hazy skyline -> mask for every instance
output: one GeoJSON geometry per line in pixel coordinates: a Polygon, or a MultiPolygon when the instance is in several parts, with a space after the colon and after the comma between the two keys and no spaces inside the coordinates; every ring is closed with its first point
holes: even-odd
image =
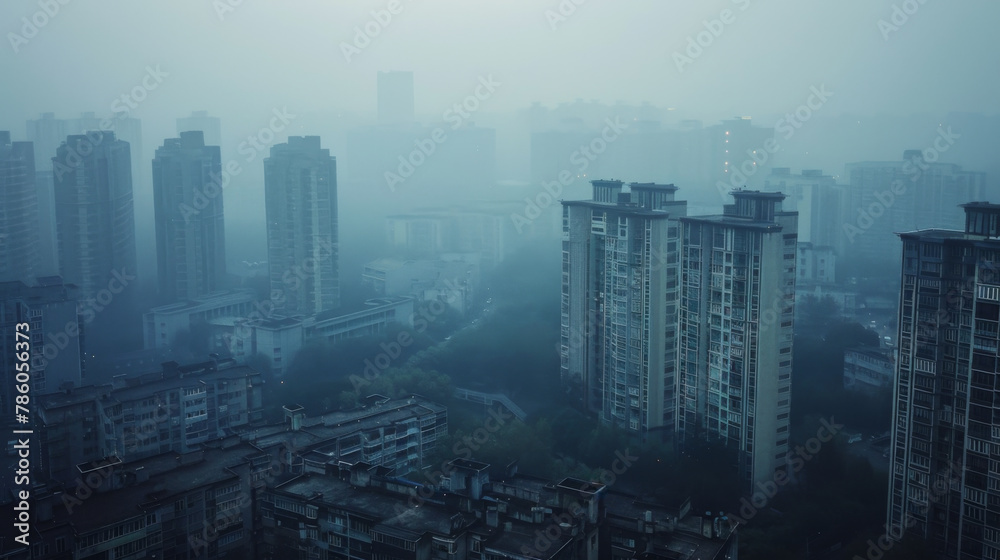
{"type": "Polygon", "coordinates": [[[227,120],[284,106],[300,111],[339,110],[375,114],[375,73],[381,69],[414,71],[417,116],[437,115],[472,92],[480,76],[491,75],[503,85],[483,111],[512,112],[538,102],[549,105],[580,99],[674,107],[684,117],[714,120],[742,114],[764,119],[790,111],[803,102],[811,86],[824,84],[837,93],[829,113],[894,114],[952,111],[997,113],[996,76],[983,75],[1000,61],[1000,51],[988,46],[990,23],[1000,16],[1000,4],[982,1],[954,4],[925,0],[832,3],[743,0],[611,3],[594,0],[531,2],[429,4],[400,0],[387,25],[377,24],[371,12],[388,10],[389,0],[355,2],[348,6],[303,0],[292,5],[233,0],[180,4],[137,4],[121,1],[56,3],[59,11],[31,36],[23,20],[43,10],[36,0],[15,0],[0,6],[6,42],[1,56],[7,77],[0,128],[22,131],[26,117],[50,110],[62,115],[90,110],[111,112],[112,103],[140,83],[151,66],[167,76],[132,113],[150,123],[204,109],[227,120]],[[702,53],[686,48],[715,19],[718,37],[702,34],[702,53]],[[367,45],[355,36],[367,27],[378,32],[367,45]],[[675,51],[692,62],[678,64],[675,51]],[[346,54],[342,43],[357,46],[346,54]]]}

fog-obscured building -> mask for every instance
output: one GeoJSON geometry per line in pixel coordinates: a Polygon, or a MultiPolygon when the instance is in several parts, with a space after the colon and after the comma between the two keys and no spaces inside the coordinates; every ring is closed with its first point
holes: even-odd
{"type": "Polygon", "coordinates": [[[158,283],[160,297],[167,303],[193,299],[219,290],[224,286],[226,277],[225,240],[221,159],[219,146],[206,146],[202,131],[181,132],[180,138],[165,140],[163,145],[157,149],[152,164],[156,227],[158,283]]]}
{"type": "Polygon", "coordinates": [[[845,348],[844,357],[843,383],[845,389],[865,393],[872,394],[884,389],[891,389],[894,380],[895,362],[894,351],[890,349],[882,349],[874,347],[845,348]]]}
{"type": "MultiPolygon", "coordinates": [[[[372,196],[381,196],[388,207],[413,206],[426,203],[426,197],[431,190],[434,196],[466,199],[489,194],[496,182],[496,129],[477,125],[473,121],[446,120],[440,123],[367,126],[350,129],[347,133],[346,156],[343,161],[343,180],[371,190],[372,196]]],[[[452,113],[453,118],[459,118],[457,113],[452,113]]]]}
{"type": "Polygon", "coordinates": [[[54,161],[55,208],[60,276],[67,282],[78,286],[81,299],[95,299],[106,305],[125,289],[123,278],[136,274],[136,245],[130,148],[129,143],[116,139],[114,132],[100,131],[81,135],[70,135],[59,148],[54,161]]]}
{"type": "Polygon", "coordinates": [[[39,213],[33,144],[29,142],[12,142],[9,131],[0,131],[0,282],[18,280],[30,282],[41,273],[41,262],[39,256],[42,248],[40,241],[39,213]]]}
{"type": "Polygon", "coordinates": [[[265,198],[267,218],[268,262],[271,292],[283,293],[281,309],[282,313],[309,315],[337,308],[340,304],[338,230],[337,179],[336,161],[327,149],[321,148],[319,136],[293,137],[287,143],[271,146],[270,156],[264,160],[265,198]]]}
{"type": "Polygon", "coordinates": [[[144,347],[148,349],[155,348],[169,349],[175,347],[179,336],[186,334],[194,334],[211,321],[220,317],[247,317],[255,310],[256,294],[251,290],[234,290],[208,294],[187,301],[169,304],[153,308],[143,316],[144,347]]]}
{"type": "Polygon", "coordinates": [[[280,377],[288,371],[296,354],[308,340],[320,340],[333,343],[353,338],[383,334],[389,332],[392,326],[412,327],[414,316],[413,298],[395,296],[370,299],[359,305],[308,316],[288,316],[277,314],[264,314],[252,311],[244,316],[221,316],[208,321],[211,344],[215,350],[232,356],[242,362],[256,356],[265,358],[274,377],[280,377]]]}
{"type": "Polygon", "coordinates": [[[689,199],[702,204],[722,206],[726,193],[765,173],[763,167],[771,165],[772,154],[765,154],[765,141],[773,137],[774,129],[754,125],[750,117],[737,117],[706,126],[701,121],[686,121],[668,126],[661,121],[662,116],[648,115],[644,117],[626,107],[609,106],[591,109],[590,116],[566,115],[549,123],[545,129],[534,131],[531,136],[531,181],[536,184],[557,180],[562,172],[568,172],[571,179],[569,186],[584,183],[597,177],[628,176],[670,177],[675,183],[690,188],[689,199]]]}
{"type": "Polygon", "coordinates": [[[900,257],[900,247],[894,235],[898,232],[936,228],[961,229],[965,220],[958,205],[971,200],[983,200],[986,196],[986,173],[965,170],[954,164],[926,161],[920,150],[907,150],[900,161],[855,163],[847,165],[848,187],[842,212],[839,220],[841,229],[838,243],[845,248],[843,253],[862,266],[879,267],[898,261],[900,257]]]}
{"type": "Polygon", "coordinates": [[[764,189],[771,191],[781,192],[787,195],[782,207],[790,211],[796,211],[799,215],[800,244],[809,243],[818,247],[832,247],[840,254],[844,254],[844,238],[841,221],[848,187],[838,184],[832,176],[826,175],[820,170],[803,170],[798,174],[792,174],[790,168],[773,168],[771,174],[764,178],[764,189]]]}
{"type": "Polygon", "coordinates": [[[187,117],[181,117],[176,119],[176,131],[179,137],[183,132],[194,131],[200,131],[203,133],[205,146],[222,146],[221,123],[220,119],[209,115],[207,111],[194,111],[187,117]]]}
{"type": "Polygon", "coordinates": [[[386,239],[389,247],[396,255],[409,259],[437,259],[448,254],[473,253],[479,255],[479,263],[484,273],[493,269],[515,250],[521,241],[520,236],[511,217],[511,212],[523,210],[523,204],[519,206],[503,203],[469,203],[450,207],[420,209],[404,214],[389,215],[386,220],[386,239]]]}
{"type": "Polygon", "coordinates": [[[409,296],[418,301],[442,301],[459,313],[464,314],[470,311],[479,282],[479,254],[445,255],[439,260],[407,260],[391,258],[377,259],[366,264],[362,276],[362,285],[367,287],[380,296],[409,296]]]}
{"type": "Polygon", "coordinates": [[[833,284],[836,280],[837,253],[833,247],[816,245],[806,242],[799,242],[797,246],[798,262],[796,269],[797,275],[797,288],[800,284],[807,287],[816,284],[833,284]]]}

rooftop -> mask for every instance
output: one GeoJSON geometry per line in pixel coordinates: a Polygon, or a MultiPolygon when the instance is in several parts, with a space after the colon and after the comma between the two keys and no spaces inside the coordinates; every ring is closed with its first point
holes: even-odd
{"type": "MultiPolygon", "coordinates": [[[[277,445],[286,444],[293,449],[304,450],[357,432],[390,426],[423,414],[434,414],[446,412],[446,408],[440,405],[419,397],[414,396],[407,399],[395,399],[381,405],[346,411],[333,412],[323,416],[304,419],[300,429],[292,431],[286,423],[259,428],[251,432],[250,438],[260,447],[267,448],[277,445]]],[[[332,452],[325,452],[321,446],[314,451],[329,457],[333,456],[332,452]]]]}
{"type": "Polygon", "coordinates": [[[128,519],[130,509],[136,516],[152,510],[164,503],[172,502],[175,497],[202,487],[239,477],[231,468],[247,462],[248,458],[260,454],[260,450],[249,443],[239,443],[225,448],[208,449],[183,456],[172,453],[168,453],[121,465],[115,471],[125,473],[137,473],[144,470],[150,477],[144,482],[110,491],[96,493],[75,506],[71,512],[61,507],[61,500],[53,507],[54,519],[44,522],[37,522],[40,531],[69,521],[78,533],[93,531],[128,519]]]}
{"type": "MultiPolygon", "coordinates": [[[[358,488],[335,477],[306,474],[298,477],[278,486],[277,490],[340,508],[351,510],[376,519],[383,525],[407,532],[415,536],[430,532],[441,535],[452,535],[453,521],[456,514],[448,512],[445,508],[435,504],[425,502],[415,507],[409,503],[409,496],[385,493],[372,488],[358,488]]],[[[459,525],[466,528],[476,517],[467,515],[459,525]]]]}
{"type": "Polygon", "coordinates": [[[697,222],[752,229],[767,231],[781,231],[782,227],[776,223],[771,221],[759,221],[751,218],[729,215],[707,215],[705,216],[686,216],[678,218],[682,221],[689,222],[697,222]]]}

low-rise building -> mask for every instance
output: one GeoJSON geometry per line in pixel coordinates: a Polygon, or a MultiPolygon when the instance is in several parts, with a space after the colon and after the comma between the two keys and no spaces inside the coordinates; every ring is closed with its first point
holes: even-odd
{"type": "Polygon", "coordinates": [[[131,462],[103,461],[79,465],[76,486],[65,492],[47,493],[35,502],[32,559],[132,558],[256,558],[254,538],[254,504],[256,492],[274,478],[271,459],[253,445],[231,438],[215,442],[201,450],[184,454],[167,453],[131,462]]]}
{"type": "Polygon", "coordinates": [[[362,276],[362,284],[382,296],[409,296],[419,301],[443,301],[458,312],[464,314],[471,310],[474,292],[479,281],[479,254],[446,254],[435,260],[408,260],[392,258],[377,259],[366,264],[362,276]]]}
{"type": "Polygon", "coordinates": [[[144,314],[144,347],[149,348],[170,348],[182,333],[189,333],[219,317],[237,317],[249,315],[255,308],[256,296],[252,290],[235,290],[208,294],[188,301],[170,304],[157,307],[144,314]]]}
{"type": "Polygon", "coordinates": [[[265,358],[274,376],[280,378],[286,373],[295,355],[308,340],[322,339],[330,343],[353,338],[375,335],[387,332],[391,325],[413,326],[414,311],[412,298],[400,296],[372,298],[352,310],[342,308],[307,317],[274,315],[262,316],[252,314],[240,317],[218,317],[210,321],[213,348],[228,354],[241,363],[258,354],[265,358]]]}
{"type": "Polygon", "coordinates": [[[291,557],[307,553],[320,557],[421,559],[444,558],[459,560],[528,559],[574,560],[661,558],[676,560],[722,560],[736,553],[737,535],[727,519],[693,516],[689,501],[678,508],[665,507],[638,497],[612,491],[602,483],[569,478],[555,482],[518,474],[510,468],[503,480],[490,481],[490,465],[467,459],[456,459],[444,465],[445,477],[436,485],[423,485],[395,477],[385,468],[359,463],[324,475],[308,473],[263,491],[259,504],[263,536],[260,553],[274,557],[291,557]]]}
{"type": "Polygon", "coordinates": [[[76,465],[97,461],[112,455],[130,461],[166,452],[185,453],[195,450],[204,442],[239,432],[262,420],[263,413],[261,376],[257,371],[229,360],[213,360],[204,363],[185,365],[169,362],[163,364],[161,371],[136,377],[119,377],[111,384],[83,387],[40,397],[37,402],[39,456],[40,460],[39,478],[66,484],[76,476],[76,465]]]}
{"type": "Polygon", "coordinates": [[[324,473],[334,469],[359,463],[382,467],[402,475],[423,466],[439,440],[448,434],[447,408],[418,396],[399,399],[390,399],[376,395],[367,398],[365,406],[352,410],[335,412],[314,418],[306,418],[301,407],[285,406],[286,420],[282,425],[257,428],[245,435],[248,439],[261,449],[275,449],[283,446],[291,450],[283,459],[294,473],[324,473]]]}
{"type": "Polygon", "coordinates": [[[895,361],[894,350],[871,347],[858,347],[845,349],[844,354],[844,385],[845,389],[868,393],[874,393],[880,390],[890,390],[894,379],[895,361]]]}
{"type": "Polygon", "coordinates": [[[819,246],[806,242],[798,242],[797,247],[798,258],[797,275],[797,282],[806,287],[816,284],[833,284],[836,280],[836,268],[837,256],[833,246],[819,246]]]}

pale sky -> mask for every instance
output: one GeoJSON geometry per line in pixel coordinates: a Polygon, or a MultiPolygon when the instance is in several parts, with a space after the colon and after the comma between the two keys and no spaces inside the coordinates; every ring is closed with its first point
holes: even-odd
{"type": "Polygon", "coordinates": [[[85,110],[108,113],[113,100],[140,84],[148,65],[169,74],[134,111],[143,120],[172,119],[199,108],[223,117],[268,113],[275,107],[315,110],[375,112],[375,73],[380,70],[409,70],[415,73],[417,114],[436,114],[472,93],[479,76],[491,75],[502,85],[489,101],[488,111],[513,112],[536,101],[551,105],[576,99],[654,103],[708,120],[737,115],[775,115],[791,110],[806,100],[810,86],[825,84],[836,93],[829,113],[875,114],[962,111],[998,113],[1000,54],[993,27],[1000,18],[1000,1],[850,0],[820,2],[815,0],[607,0],[561,1],[566,18],[552,25],[546,11],[559,12],[557,0],[454,1],[403,0],[387,25],[375,24],[372,10],[387,10],[390,1],[250,0],[146,1],[122,0],[69,0],[52,18],[42,17],[39,0],[4,0],[0,5],[2,92],[0,126],[23,135],[24,120],[46,110],[68,117],[85,110]],[[673,57],[727,9],[732,11],[717,36],[701,35],[707,47],[680,72],[673,57]],[[347,63],[341,48],[367,25],[379,33],[347,63]],[[29,39],[22,17],[46,23],[29,39]],[[880,19],[890,23],[896,5],[898,29],[879,29],[880,19]],[[902,22],[903,7],[913,12],[902,22]]]}

